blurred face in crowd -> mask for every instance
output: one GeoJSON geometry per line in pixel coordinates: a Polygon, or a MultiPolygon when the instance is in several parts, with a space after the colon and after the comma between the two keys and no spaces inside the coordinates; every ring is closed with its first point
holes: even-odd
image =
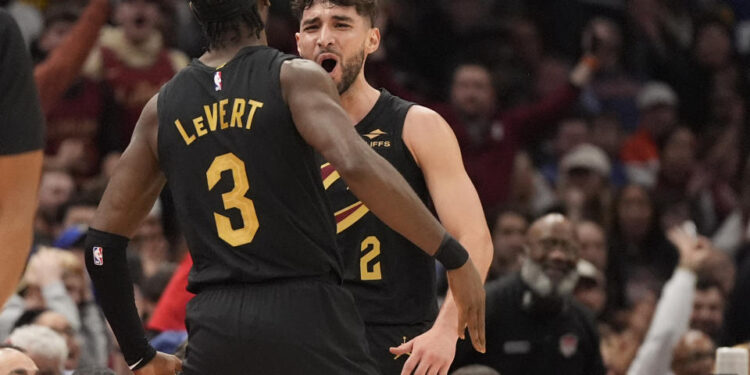
{"type": "Polygon", "coordinates": [[[644,128],[649,130],[649,131],[657,140],[662,138],[671,132],[677,124],[678,117],[676,108],[674,106],[667,104],[658,104],[647,108],[643,109],[641,113],[641,123],[644,128]]]}
{"type": "Polygon", "coordinates": [[[168,254],[169,244],[164,235],[163,228],[160,217],[155,215],[151,215],[146,218],[138,229],[133,237],[132,243],[142,257],[153,258],[166,258],[168,254]]]}
{"type": "Polygon", "coordinates": [[[717,337],[723,324],[724,304],[725,306],[724,298],[718,287],[711,287],[704,290],[696,290],[694,301],[693,311],[691,317],[690,328],[702,331],[711,337],[717,337]]]}
{"type": "Polygon", "coordinates": [[[548,296],[555,295],[559,296],[571,294],[577,282],[578,275],[576,271],[576,265],[579,258],[579,246],[574,227],[565,217],[559,214],[550,214],[539,219],[532,224],[527,233],[526,242],[526,257],[522,266],[521,275],[525,282],[536,292],[542,296],[548,296]]]}
{"type": "Polygon", "coordinates": [[[38,374],[38,368],[31,358],[25,354],[15,349],[5,348],[0,350],[0,374],[5,375],[34,375],[38,374]]]}
{"type": "Polygon", "coordinates": [[[34,322],[34,324],[42,325],[51,329],[60,335],[65,339],[68,350],[68,358],[66,359],[65,366],[66,369],[76,369],[80,355],[80,347],[76,337],[76,334],[69,322],[64,316],[56,312],[50,311],[44,311],[34,322]]]}
{"type": "Polygon", "coordinates": [[[694,53],[697,60],[700,65],[713,69],[718,69],[726,67],[730,60],[732,48],[731,39],[725,28],[718,24],[711,23],[703,26],[696,34],[696,37],[694,49],[694,53]]]}
{"type": "Polygon", "coordinates": [[[84,225],[88,226],[92,221],[95,215],[97,207],[96,206],[80,205],[72,205],[68,207],[68,208],[63,219],[62,228],[68,228],[75,225],[84,225]]]}
{"type": "Polygon", "coordinates": [[[675,375],[704,375],[713,373],[715,350],[715,346],[711,339],[700,331],[690,330],[679,341],[675,349],[672,364],[672,369],[675,375]]]}
{"type": "Polygon", "coordinates": [[[523,247],[526,231],[528,224],[524,217],[516,213],[508,211],[500,214],[497,218],[492,234],[494,251],[493,262],[493,266],[501,269],[497,271],[510,272],[517,270],[520,266],[520,260],[523,253],[523,247]]]}
{"type": "Polygon", "coordinates": [[[55,49],[63,40],[75,23],[63,20],[52,22],[45,30],[44,30],[39,40],[39,47],[43,52],[48,53],[55,49]]]}
{"type": "Polygon", "coordinates": [[[460,115],[472,120],[476,120],[483,119],[488,120],[494,114],[496,97],[490,73],[487,69],[478,65],[469,64],[458,67],[454,74],[451,90],[451,102],[454,108],[458,111],[460,115]]]}
{"type": "Polygon", "coordinates": [[[660,163],[662,176],[670,182],[676,184],[686,184],[692,173],[695,162],[695,151],[696,139],[694,134],[688,128],[678,128],[668,137],[661,153],[661,158],[660,163]]]}
{"type": "Polygon", "coordinates": [[[564,62],[558,59],[552,58],[547,58],[540,63],[536,72],[535,93],[538,98],[542,98],[552,94],[557,90],[568,82],[569,78],[569,66],[564,62]]]}
{"type": "Polygon", "coordinates": [[[607,300],[605,287],[603,281],[595,280],[594,279],[581,277],[577,283],[574,292],[574,298],[582,304],[590,309],[595,315],[599,315],[604,310],[607,300]]]}
{"type": "Polygon", "coordinates": [[[714,87],[710,96],[710,108],[713,120],[721,125],[735,123],[744,123],[746,114],[745,103],[740,95],[735,90],[722,86],[720,87],[714,87]]]}
{"type": "Polygon", "coordinates": [[[118,5],[115,14],[115,21],[123,30],[127,39],[134,44],[139,44],[145,41],[157,31],[158,26],[161,21],[161,15],[159,7],[156,1],[148,0],[125,0],[118,5]]]}
{"type": "Polygon", "coordinates": [[[578,190],[583,193],[584,199],[586,201],[590,201],[596,199],[602,193],[604,188],[605,188],[607,176],[603,176],[598,172],[591,168],[577,167],[566,170],[565,181],[565,186],[569,188],[573,188],[578,190]]]}
{"type": "Polygon", "coordinates": [[[599,271],[605,271],[607,267],[608,258],[606,237],[603,228],[599,225],[590,221],[584,221],[576,226],[577,235],[580,246],[580,255],[581,259],[587,260],[595,266],[599,271]]]}
{"type": "Polygon", "coordinates": [[[578,118],[567,118],[559,122],[555,142],[555,149],[558,156],[562,156],[580,145],[587,142],[589,138],[588,128],[585,120],[578,118]]]}
{"type": "Polygon", "coordinates": [[[621,125],[617,118],[613,116],[605,116],[596,117],[592,122],[592,128],[590,134],[590,140],[595,146],[599,147],[607,153],[611,157],[618,157],[621,147],[623,141],[622,136],[621,125]]]}
{"type": "Polygon", "coordinates": [[[627,240],[637,242],[643,239],[647,233],[652,223],[653,215],[653,209],[651,200],[646,191],[643,187],[636,185],[627,185],[623,190],[616,208],[621,234],[627,240]]]}
{"type": "Polygon", "coordinates": [[[341,6],[325,1],[317,1],[303,11],[300,23],[300,30],[296,35],[298,51],[301,57],[312,60],[321,65],[329,74],[335,83],[340,94],[344,94],[361,75],[363,80],[363,67],[367,56],[378,49],[380,40],[380,31],[372,25],[370,18],[357,13],[355,6],[341,6]]]}
{"type": "Polygon", "coordinates": [[[64,203],[69,200],[75,189],[75,185],[72,177],[67,173],[56,171],[48,171],[43,173],[40,184],[39,193],[39,210],[46,218],[51,219],[55,216],[57,209],[64,203]]]}
{"type": "Polygon", "coordinates": [[[622,34],[618,25],[610,19],[598,17],[591,21],[588,32],[594,32],[599,38],[596,42],[595,49],[599,59],[602,69],[606,70],[611,69],[617,66],[620,59],[622,44],[622,34]]]}
{"type": "Polygon", "coordinates": [[[515,53],[523,62],[532,66],[536,66],[541,60],[544,54],[543,40],[535,24],[528,19],[519,19],[513,22],[511,30],[512,34],[511,39],[512,46],[515,53]]]}

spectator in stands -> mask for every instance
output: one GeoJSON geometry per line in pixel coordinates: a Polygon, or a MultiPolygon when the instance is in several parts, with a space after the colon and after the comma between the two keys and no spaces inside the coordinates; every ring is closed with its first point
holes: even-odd
{"type": "Polygon", "coordinates": [[[64,370],[64,364],[68,354],[65,340],[59,335],[49,328],[37,325],[27,325],[14,330],[8,339],[9,343],[24,350],[37,366],[40,373],[54,375],[62,375],[64,370]]]}
{"type": "Polygon", "coordinates": [[[591,318],[585,308],[572,300],[571,295],[578,279],[576,268],[579,257],[579,248],[574,225],[562,215],[551,214],[534,221],[527,232],[525,243],[526,256],[521,271],[512,277],[492,282],[487,285],[487,354],[475,355],[465,346],[459,348],[454,366],[459,367],[466,364],[485,364],[504,374],[550,374],[557,373],[569,375],[581,374],[592,375],[605,374],[599,347],[599,338],[591,318]]]}
{"type": "MultiPolygon", "coordinates": [[[[46,110],[47,125],[45,155],[45,168],[67,169],[78,179],[89,177],[97,171],[100,158],[110,145],[100,125],[105,115],[105,99],[102,86],[79,75],[82,58],[69,85],[53,103],[48,103],[46,110]]],[[[44,29],[37,45],[37,58],[40,62],[45,61],[52,52],[60,46],[74,27],[78,17],[77,9],[70,3],[53,5],[46,13],[44,29]]],[[[88,32],[94,35],[98,35],[99,26],[87,23],[88,32]]],[[[108,10],[107,6],[102,10],[108,10]]],[[[84,56],[88,54],[86,50],[84,56]]]]}
{"type": "Polygon", "coordinates": [[[615,198],[613,205],[614,213],[612,229],[608,237],[610,249],[609,253],[608,280],[616,292],[611,302],[613,308],[620,309],[630,306],[649,295],[657,295],[664,282],[669,279],[678,261],[678,253],[666,239],[657,221],[658,215],[648,191],[640,185],[631,184],[624,187],[615,198]]]}
{"type": "Polygon", "coordinates": [[[621,122],[615,114],[611,113],[604,113],[594,117],[590,122],[591,125],[589,134],[589,139],[592,144],[600,148],[607,154],[611,168],[610,181],[614,187],[620,188],[628,182],[625,167],[620,158],[620,151],[624,142],[623,133],[621,122]]]}
{"type": "Polygon", "coordinates": [[[142,274],[140,280],[134,279],[134,282],[139,284],[144,280],[156,274],[163,266],[174,267],[174,265],[171,261],[170,247],[165,236],[161,216],[161,201],[157,201],[134,235],[130,243],[129,248],[132,253],[129,257],[139,257],[142,274]]]}
{"type": "Polygon", "coordinates": [[[576,226],[577,237],[580,245],[580,258],[589,262],[600,272],[606,272],[608,265],[608,245],[606,235],[603,227],[595,222],[591,221],[580,221],[576,226]]]}
{"type": "Polygon", "coordinates": [[[696,288],[692,312],[690,319],[690,328],[702,332],[711,338],[715,342],[719,340],[721,336],[723,327],[725,308],[725,295],[720,284],[710,279],[699,279],[697,283],[696,288]]]}
{"type": "Polygon", "coordinates": [[[76,194],[60,207],[58,214],[60,225],[56,239],[59,239],[63,232],[73,227],[88,227],[92,219],[99,201],[99,197],[88,194],[76,194]]]}
{"type": "Polygon", "coordinates": [[[630,375],[644,374],[667,375],[671,365],[674,352],[678,342],[687,331],[690,323],[697,278],[696,273],[711,251],[710,244],[706,238],[697,238],[682,227],[673,227],[668,233],[669,239],[679,251],[679,265],[663,290],[644,341],[628,371],[630,375]]]}
{"type": "Polygon", "coordinates": [[[492,236],[494,251],[492,262],[487,278],[488,282],[514,273],[520,270],[523,253],[523,244],[528,224],[526,217],[518,211],[511,209],[503,209],[494,217],[492,229],[492,236]]]}
{"type": "Polygon", "coordinates": [[[0,337],[6,337],[14,322],[28,309],[50,309],[63,315],[73,328],[75,332],[79,332],[81,325],[80,316],[76,304],[67,292],[63,279],[63,266],[61,260],[60,250],[48,248],[42,248],[33,255],[30,260],[23,278],[20,295],[14,295],[6,304],[0,316],[0,337]]]}
{"type": "MultiPolygon", "coordinates": [[[[623,47],[623,37],[621,27],[611,19],[602,17],[596,17],[590,21],[583,33],[593,33],[595,29],[600,37],[596,42],[600,53],[601,67],[590,87],[584,94],[582,98],[584,107],[591,113],[613,113],[622,124],[623,130],[632,131],[637,126],[638,114],[635,102],[636,96],[640,88],[640,84],[635,76],[629,72],[625,62],[622,57],[623,47]]],[[[592,141],[596,141],[597,137],[592,137],[592,141]]],[[[619,154],[619,148],[615,151],[619,154]]],[[[608,153],[607,148],[603,147],[608,153]]]]}
{"type": "Polygon", "coordinates": [[[541,99],[534,104],[500,112],[497,107],[497,96],[492,84],[490,72],[486,67],[476,64],[462,64],[454,72],[451,88],[451,106],[440,111],[452,126],[461,147],[467,171],[475,185],[486,210],[494,209],[507,200],[510,192],[507,182],[511,176],[516,152],[530,138],[549,125],[575,102],[582,87],[588,83],[596,67],[596,57],[586,54],[569,74],[569,82],[556,90],[553,94],[541,99]]]}
{"type": "Polygon", "coordinates": [[[126,0],[119,3],[115,11],[115,21],[118,26],[113,28],[104,28],[99,41],[99,45],[89,57],[84,69],[86,77],[99,81],[103,81],[112,93],[117,115],[113,124],[114,137],[117,141],[117,150],[124,150],[130,139],[136,122],[145,103],[180,69],[187,65],[187,57],[181,52],[170,49],[164,44],[162,35],[158,29],[163,17],[157,0],[126,0]]]}
{"type": "Polygon", "coordinates": [[[552,186],[556,186],[559,181],[559,163],[563,156],[582,144],[590,142],[590,136],[587,121],[581,117],[569,117],[559,121],[554,139],[552,141],[553,155],[554,159],[548,162],[540,168],[542,172],[552,186]]]}
{"type": "Polygon", "coordinates": [[[711,374],[714,368],[715,348],[714,342],[704,332],[693,330],[689,330],[679,341],[674,351],[671,367],[674,375],[698,375],[711,374]]]}
{"type": "Polygon", "coordinates": [[[35,220],[34,227],[35,242],[43,244],[51,244],[57,232],[59,223],[57,220],[60,207],[71,198],[75,190],[75,184],[73,179],[69,173],[61,171],[50,170],[42,173],[38,196],[39,196],[39,204],[35,220]]]}
{"type": "Polygon", "coordinates": [[[590,310],[595,317],[600,318],[602,315],[606,306],[607,296],[606,285],[606,281],[602,272],[591,263],[581,258],[577,264],[577,271],[579,278],[573,293],[574,299],[590,310]]]}
{"type": "Polygon", "coordinates": [[[637,98],[637,103],[640,114],[639,124],[636,132],[625,141],[621,154],[621,158],[626,167],[629,182],[637,183],[650,188],[656,184],[660,157],[658,146],[677,124],[678,117],[677,113],[678,97],[672,88],[662,82],[650,82],[641,89],[637,98]]]}
{"type": "Polygon", "coordinates": [[[110,9],[108,0],[90,0],[78,20],[73,27],[54,49],[48,50],[48,56],[34,67],[34,76],[40,95],[40,103],[46,115],[58,102],[79,76],[84,63],[99,35],[99,29],[107,21],[110,9]]]}
{"type": "Polygon", "coordinates": [[[51,310],[39,309],[28,310],[18,319],[14,325],[16,328],[25,326],[29,324],[43,326],[51,329],[65,339],[68,354],[66,358],[64,366],[66,370],[73,370],[77,368],[79,364],[81,355],[81,344],[75,332],[66,318],[62,315],[51,310]]]}
{"type": "Polygon", "coordinates": [[[611,168],[606,154],[599,148],[590,144],[583,144],[576,147],[564,155],[560,164],[560,180],[558,184],[558,198],[566,215],[574,222],[585,220],[591,220],[601,224],[606,227],[610,227],[610,220],[612,196],[612,191],[609,179],[611,168]]]}
{"type": "Polygon", "coordinates": [[[19,348],[13,347],[6,345],[0,345],[0,374],[18,375],[25,374],[35,374],[39,370],[33,360],[29,357],[19,348]]]}

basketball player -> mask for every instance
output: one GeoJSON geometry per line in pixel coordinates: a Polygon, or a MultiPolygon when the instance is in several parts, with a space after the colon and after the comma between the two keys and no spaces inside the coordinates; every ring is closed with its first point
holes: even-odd
{"type": "Polygon", "coordinates": [[[7,12],[0,8],[0,89],[3,93],[0,97],[0,177],[0,243],[2,247],[0,256],[3,260],[0,267],[0,305],[2,305],[15,290],[31,248],[32,236],[32,225],[38,201],[37,195],[42,163],[43,133],[44,120],[41,112],[37,90],[33,79],[32,70],[33,65],[17,24],[7,12]]]}
{"type": "Polygon", "coordinates": [[[178,74],[145,106],[132,139],[105,193],[86,241],[86,262],[99,300],[127,361],[136,374],[172,374],[181,368],[177,358],[156,351],[147,344],[135,307],[124,253],[129,239],[165,184],[169,184],[194,263],[187,288],[197,294],[186,309],[190,345],[184,365],[185,374],[377,374],[368,353],[363,324],[350,295],[341,285],[343,264],[335,243],[335,225],[324,192],[315,150],[332,163],[354,193],[384,221],[446,265],[459,310],[456,331],[468,324],[470,335],[478,334],[477,346],[483,349],[483,291],[481,279],[466,250],[438,223],[394,168],[365,144],[351,127],[330,79],[317,64],[285,55],[266,46],[264,26],[270,4],[269,0],[193,0],[191,6],[209,41],[209,51],[178,74]]]}
{"type": "MultiPolygon", "coordinates": [[[[380,33],[373,23],[378,10],[376,0],[296,0],[291,4],[300,19],[300,30],[296,35],[300,55],[322,65],[336,84],[345,110],[349,116],[350,123],[364,140],[399,171],[424,203],[433,202],[441,222],[469,251],[481,274],[486,275],[492,255],[492,243],[477,193],[465,171],[456,139],[451,129],[442,117],[433,111],[395,97],[385,90],[377,90],[368,84],[364,75],[364,63],[368,55],[376,51],[380,40],[380,33]]],[[[326,163],[322,167],[324,184],[336,214],[338,238],[345,260],[345,285],[352,293],[365,323],[371,353],[383,374],[446,374],[454,357],[457,335],[453,325],[457,311],[450,294],[439,315],[437,310],[434,260],[372,214],[349,190],[346,182],[340,179],[333,166],[326,163]],[[388,347],[398,347],[391,354],[388,347]]]]}

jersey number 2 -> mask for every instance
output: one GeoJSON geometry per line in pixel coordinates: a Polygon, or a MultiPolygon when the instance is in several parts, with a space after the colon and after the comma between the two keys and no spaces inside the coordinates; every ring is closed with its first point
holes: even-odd
{"type": "Polygon", "coordinates": [[[245,196],[250,188],[244,162],[231,152],[216,157],[211,164],[206,173],[209,192],[216,185],[221,178],[221,173],[225,171],[231,171],[235,187],[230,191],[221,195],[226,210],[236,208],[240,210],[243,226],[234,230],[229,217],[213,212],[219,237],[233,247],[244,245],[252,241],[259,227],[259,223],[253,201],[245,196]]]}
{"type": "Polygon", "coordinates": [[[361,276],[361,280],[367,281],[378,280],[382,280],[381,265],[379,261],[375,262],[372,266],[372,270],[370,270],[370,262],[380,255],[381,249],[380,241],[374,236],[369,236],[363,240],[361,244],[360,272],[361,276]]]}

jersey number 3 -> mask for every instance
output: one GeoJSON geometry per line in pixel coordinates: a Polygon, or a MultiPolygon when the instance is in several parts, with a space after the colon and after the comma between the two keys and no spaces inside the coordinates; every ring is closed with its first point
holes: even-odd
{"type": "Polygon", "coordinates": [[[225,171],[231,171],[234,187],[231,191],[221,194],[225,209],[237,208],[241,212],[242,226],[236,229],[232,227],[231,221],[227,216],[214,212],[214,216],[219,237],[233,247],[244,245],[252,241],[259,227],[259,223],[253,201],[245,196],[250,187],[244,162],[231,152],[215,157],[206,173],[209,191],[213,189],[221,178],[221,173],[225,171]]]}

